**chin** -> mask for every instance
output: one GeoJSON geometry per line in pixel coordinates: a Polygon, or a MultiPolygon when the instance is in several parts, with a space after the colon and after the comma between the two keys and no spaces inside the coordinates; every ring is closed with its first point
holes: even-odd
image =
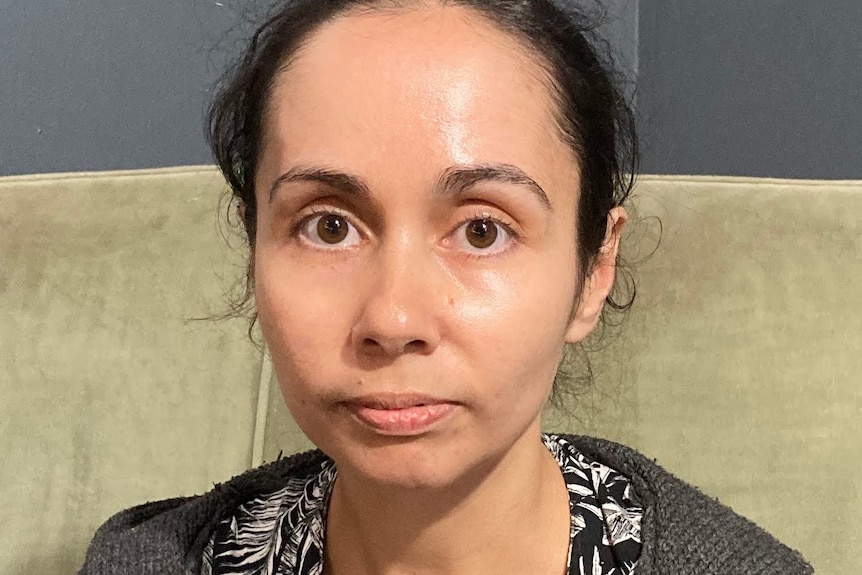
{"type": "Polygon", "coordinates": [[[507,430],[498,424],[492,433],[486,430],[489,426],[477,420],[468,407],[456,411],[449,417],[429,427],[415,432],[383,431],[365,423],[341,409],[307,409],[294,414],[300,427],[315,444],[334,461],[341,475],[348,475],[364,483],[392,489],[435,490],[470,490],[489,476],[526,430],[516,426],[507,430]]]}
{"type": "Polygon", "coordinates": [[[365,481],[396,489],[410,489],[433,490],[448,488],[467,479],[482,466],[484,457],[477,442],[454,439],[447,434],[440,436],[432,435],[412,437],[393,437],[370,434],[363,437],[347,439],[337,438],[338,447],[331,450],[323,449],[335,462],[340,471],[360,477],[365,481]]]}

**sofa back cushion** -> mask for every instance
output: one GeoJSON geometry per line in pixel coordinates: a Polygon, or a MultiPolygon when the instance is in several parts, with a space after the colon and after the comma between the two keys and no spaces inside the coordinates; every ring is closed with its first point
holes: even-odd
{"type": "MultiPolygon", "coordinates": [[[[202,492],[252,466],[311,446],[287,414],[270,362],[248,341],[244,321],[187,321],[225,310],[225,293],[243,278],[245,249],[240,237],[218,227],[224,183],[215,170],[207,167],[128,172],[1,178],[0,187],[0,357],[0,503],[6,528],[0,530],[0,574],[67,573],[77,570],[94,529],[115,511],[148,500],[202,492]]],[[[862,449],[862,303],[862,182],[812,182],[730,178],[642,177],[631,208],[637,212],[624,240],[638,284],[638,300],[615,342],[592,355],[596,384],[572,409],[573,417],[549,411],[546,429],[595,434],[633,445],[802,551],[821,574],[855,572],[862,543],[862,485],[858,475],[862,449]],[[664,235],[654,255],[658,228],[660,218],[664,235]]]]}
{"type": "Polygon", "coordinates": [[[225,184],[212,168],[136,172],[0,178],[0,396],[0,507],[4,524],[0,532],[0,574],[72,573],[80,566],[86,545],[98,525],[117,510],[148,500],[201,492],[251,466],[262,355],[246,338],[243,322],[186,321],[225,310],[223,291],[242,275],[240,254],[229,249],[216,228],[218,203],[225,184]]]}

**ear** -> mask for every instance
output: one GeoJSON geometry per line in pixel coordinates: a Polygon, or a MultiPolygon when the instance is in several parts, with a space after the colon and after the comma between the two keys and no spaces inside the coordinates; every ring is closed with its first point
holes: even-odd
{"type": "Polygon", "coordinates": [[[566,331],[566,343],[576,343],[582,341],[597,325],[604,303],[613,286],[616,269],[616,260],[619,248],[621,234],[627,219],[626,211],[621,205],[609,210],[605,238],[591,270],[585,281],[579,304],[566,331]]]}
{"type": "Polygon", "coordinates": [[[246,209],[246,205],[244,201],[240,200],[237,203],[237,213],[242,223],[245,224],[246,209]]]}
{"type": "MultiPolygon", "coordinates": [[[[238,216],[247,234],[246,219],[246,215],[247,205],[241,200],[239,200],[236,207],[238,216]]],[[[249,266],[248,273],[254,276],[255,250],[254,244],[249,247],[249,258],[248,262],[249,266]]]]}
{"type": "MultiPolygon", "coordinates": [[[[237,214],[247,235],[248,235],[248,227],[246,219],[247,211],[247,206],[245,202],[241,199],[237,201],[236,207],[237,214]]],[[[252,250],[253,252],[253,245],[252,250]]]]}

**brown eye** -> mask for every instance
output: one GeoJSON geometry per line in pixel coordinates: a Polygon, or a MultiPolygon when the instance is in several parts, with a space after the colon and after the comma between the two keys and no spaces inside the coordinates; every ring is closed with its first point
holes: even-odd
{"type": "Polygon", "coordinates": [[[498,236],[498,227],[496,223],[489,219],[479,219],[468,222],[466,229],[466,234],[468,242],[475,248],[484,249],[491,247],[495,242],[498,236]]]}
{"type": "Polygon", "coordinates": [[[306,242],[320,249],[339,250],[358,247],[362,242],[362,237],[357,227],[353,224],[350,216],[336,211],[322,210],[312,214],[303,220],[295,233],[306,242]]]}
{"type": "Polygon", "coordinates": [[[328,214],[319,218],[317,224],[317,234],[324,243],[331,244],[337,244],[343,241],[347,237],[349,229],[349,224],[343,217],[337,214],[328,214]]]}

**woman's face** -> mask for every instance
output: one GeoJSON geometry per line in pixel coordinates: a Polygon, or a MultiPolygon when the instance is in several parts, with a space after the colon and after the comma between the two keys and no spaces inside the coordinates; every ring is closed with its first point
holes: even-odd
{"type": "Polygon", "coordinates": [[[548,396],[565,341],[579,341],[592,327],[595,320],[573,313],[577,277],[575,213],[579,186],[578,166],[553,124],[551,100],[538,68],[513,41],[475,15],[458,8],[433,8],[401,13],[341,17],[315,34],[274,84],[257,178],[258,228],[254,255],[255,293],[260,322],[287,405],[304,433],[342,468],[383,483],[429,487],[445,485],[502,456],[520,440],[538,441],[539,417],[548,396]]]}

